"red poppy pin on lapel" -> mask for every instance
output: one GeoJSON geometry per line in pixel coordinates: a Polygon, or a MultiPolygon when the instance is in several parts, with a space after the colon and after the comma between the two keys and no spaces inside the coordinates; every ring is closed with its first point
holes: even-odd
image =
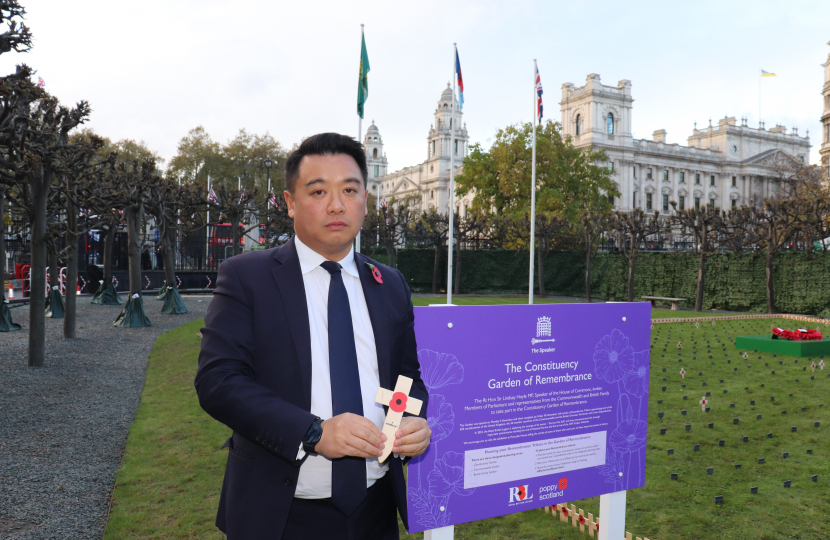
{"type": "Polygon", "coordinates": [[[375,281],[381,284],[383,283],[382,278],[382,276],[378,268],[374,265],[370,263],[366,262],[365,264],[370,268],[375,281]]]}

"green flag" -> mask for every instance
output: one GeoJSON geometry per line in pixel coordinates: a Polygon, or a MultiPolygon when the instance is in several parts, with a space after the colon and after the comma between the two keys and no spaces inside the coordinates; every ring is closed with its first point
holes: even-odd
{"type": "Polygon", "coordinates": [[[357,108],[357,112],[361,119],[364,117],[364,105],[368,97],[368,73],[370,69],[369,61],[365,41],[365,35],[362,38],[362,44],[358,87],[357,108]]]}

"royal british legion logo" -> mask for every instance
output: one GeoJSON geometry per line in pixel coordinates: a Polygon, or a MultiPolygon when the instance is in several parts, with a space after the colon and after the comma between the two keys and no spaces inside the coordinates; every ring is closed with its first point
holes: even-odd
{"type": "Polygon", "coordinates": [[[529,485],[521,485],[517,487],[509,487],[510,497],[510,503],[527,501],[533,498],[533,496],[529,494],[529,485]]]}

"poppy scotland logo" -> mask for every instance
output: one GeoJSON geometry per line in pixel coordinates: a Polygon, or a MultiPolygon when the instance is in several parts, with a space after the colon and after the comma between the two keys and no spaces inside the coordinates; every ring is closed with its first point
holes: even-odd
{"type": "Polygon", "coordinates": [[[525,501],[533,498],[533,496],[529,494],[529,485],[519,485],[521,486],[513,487],[509,488],[510,496],[510,503],[519,502],[525,501]]]}

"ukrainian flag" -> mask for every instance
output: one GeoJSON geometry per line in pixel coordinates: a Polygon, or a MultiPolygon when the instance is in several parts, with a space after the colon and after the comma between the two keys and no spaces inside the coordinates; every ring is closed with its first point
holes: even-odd
{"type": "Polygon", "coordinates": [[[761,70],[761,76],[764,77],[775,77],[776,75],[775,73],[767,72],[763,70],[761,70]]]}

